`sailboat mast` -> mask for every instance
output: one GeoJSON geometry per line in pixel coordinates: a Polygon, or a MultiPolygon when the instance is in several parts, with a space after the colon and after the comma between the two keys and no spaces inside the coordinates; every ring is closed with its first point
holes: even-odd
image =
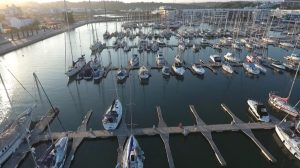
{"type": "MultiPolygon", "coordinates": [[[[95,41],[95,37],[94,30],[93,23],[91,23],[92,31],[92,33],[93,43],[97,42],[95,41]]],[[[92,10],[91,4],[90,0],[89,1],[90,13],[90,17],[89,17],[91,20],[92,10]]]]}
{"type": "Polygon", "coordinates": [[[74,58],[72,48],[71,40],[70,35],[70,31],[69,33],[70,29],[68,16],[68,12],[67,7],[66,0],[64,0],[65,15],[65,16],[67,23],[67,29],[69,40],[70,49],[71,53],[72,63],[74,62],[74,58]]]}
{"type": "Polygon", "coordinates": [[[81,40],[80,29],[79,31],[79,37],[80,45],[81,57],[82,55],[82,49],[81,40]]]}
{"type": "Polygon", "coordinates": [[[102,1],[104,2],[104,7],[105,17],[106,31],[107,33],[108,27],[106,15],[107,14],[106,7],[106,0],[102,1]]]}

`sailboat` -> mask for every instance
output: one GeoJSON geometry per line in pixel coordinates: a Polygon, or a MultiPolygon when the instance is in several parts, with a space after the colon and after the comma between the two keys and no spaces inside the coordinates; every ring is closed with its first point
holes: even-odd
{"type": "Polygon", "coordinates": [[[92,69],[93,73],[93,78],[95,81],[99,80],[104,76],[105,70],[103,66],[100,66],[92,69]]]}
{"type": "Polygon", "coordinates": [[[143,168],[143,162],[145,158],[144,155],[144,153],[139,145],[139,144],[134,135],[130,135],[130,136],[127,140],[125,146],[123,154],[122,163],[122,168],[143,168]]]}
{"type": "Polygon", "coordinates": [[[298,116],[300,111],[294,106],[290,105],[289,103],[289,99],[291,95],[294,85],[299,69],[300,65],[299,63],[297,70],[295,74],[294,79],[291,86],[288,97],[284,98],[277,95],[273,92],[270,92],[269,95],[269,103],[274,107],[279,110],[288,114],[294,117],[296,117],[298,116]]]}
{"type": "Polygon", "coordinates": [[[231,75],[234,71],[232,67],[228,62],[224,62],[222,65],[222,68],[224,71],[230,73],[231,75]]]}
{"type": "Polygon", "coordinates": [[[287,60],[295,62],[300,62],[300,57],[296,54],[292,53],[294,54],[289,55],[285,57],[283,57],[287,60]]]}
{"type": "Polygon", "coordinates": [[[53,144],[48,148],[42,157],[38,159],[37,164],[39,168],[62,168],[64,164],[66,158],[66,154],[68,145],[68,140],[69,140],[67,136],[66,136],[59,139],[53,144]]]}
{"type": "Polygon", "coordinates": [[[177,55],[175,58],[174,65],[173,63],[172,68],[176,75],[183,76],[183,75],[185,71],[185,67],[183,67],[183,62],[185,62],[181,59],[180,55],[177,55]]]}
{"type": "Polygon", "coordinates": [[[285,70],[285,66],[279,61],[274,61],[271,63],[271,67],[272,66],[277,69],[284,70],[285,70]]]}
{"type": "Polygon", "coordinates": [[[247,103],[249,107],[248,110],[258,121],[265,122],[269,122],[270,120],[270,118],[265,105],[264,104],[254,100],[249,99],[248,98],[247,103]]]}
{"type": "Polygon", "coordinates": [[[144,66],[141,66],[138,72],[139,78],[141,80],[145,80],[149,79],[150,75],[149,70],[145,67],[147,66],[142,65],[144,66]]]}
{"type": "Polygon", "coordinates": [[[156,62],[157,66],[164,66],[166,63],[166,61],[164,57],[163,58],[163,53],[161,52],[159,52],[156,57],[156,62]]]}
{"type": "Polygon", "coordinates": [[[162,69],[162,74],[165,76],[170,76],[170,68],[167,66],[163,66],[162,69]]]}
{"type": "Polygon", "coordinates": [[[233,54],[233,53],[228,52],[228,53],[224,55],[224,59],[230,62],[237,63],[239,63],[241,60],[237,57],[234,55],[233,54]]]}
{"type": "Polygon", "coordinates": [[[198,75],[203,75],[205,72],[205,70],[202,65],[198,64],[193,64],[192,67],[193,72],[197,74],[198,75]]]}
{"type": "Polygon", "coordinates": [[[122,105],[119,99],[115,99],[112,104],[107,110],[104,116],[103,117],[102,121],[104,129],[109,130],[115,130],[118,126],[121,120],[122,116],[122,105]]]}
{"type": "Polygon", "coordinates": [[[284,145],[291,154],[299,160],[300,160],[300,137],[295,130],[293,130],[290,128],[286,126],[283,126],[279,124],[277,125],[275,125],[275,129],[276,133],[280,139],[283,143],[284,145]]]}
{"type": "Polygon", "coordinates": [[[104,5],[105,16],[103,17],[105,18],[106,30],[104,34],[103,35],[103,39],[107,40],[108,39],[111,37],[110,33],[108,31],[107,19],[106,14],[107,13],[106,10],[106,3],[107,2],[103,1],[104,5]]]}
{"type": "Polygon", "coordinates": [[[130,66],[134,67],[139,65],[139,58],[137,54],[133,54],[132,57],[129,62],[130,64],[130,66]]]}
{"type": "MultiPolygon", "coordinates": [[[[61,168],[65,165],[64,164],[67,154],[68,141],[69,139],[67,135],[64,136],[58,139],[57,139],[55,143],[53,143],[53,140],[51,136],[52,132],[51,134],[49,123],[48,122],[48,126],[49,134],[51,138],[52,142],[48,149],[45,152],[38,160],[36,164],[37,164],[37,167],[42,168],[61,168]]],[[[53,112],[55,110],[50,101],[43,87],[36,74],[34,72],[33,76],[34,76],[37,83],[39,83],[52,108],[53,112]]],[[[65,0],[64,3],[66,3],[65,0]]]]}
{"type": "Polygon", "coordinates": [[[121,66],[121,68],[117,71],[117,75],[116,76],[118,81],[123,81],[128,75],[127,71],[126,70],[126,69],[121,66]]]}
{"type": "MultiPolygon", "coordinates": [[[[20,114],[14,119],[2,130],[1,129],[0,138],[0,168],[4,162],[18,149],[23,140],[27,138],[30,132],[30,127],[32,119],[32,114],[35,107],[36,109],[36,105],[35,104],[27,108],[20,114]]],[[[0,73],[0,78],[5,91],[8,99],[11,106],[12,108],[12,103],[5,84],[1,75],[0,73]]],[[[26,91],[24,87],[11,72],[11,71],[8,70],[11,74],[22,86],[26,91]]],[[[32,96],[29,92],[28,93],[32,96]]]]}
{"type": "Polygon", "coordinates": [[[260,70],[254,65],[256,64],[250,63],[244,63],[242,64],[245,70],[251,74],[255,75],[259,75],[260,74],[260,70]]]}
{"type": "MultiPolygon", "coordinates": [[[[83,54],[81,52],[81,57],[78,58],[77,61],[74,61],[72,49],[71,38],[70,39],[70,34],[69,29],[70,31],[69,24],[69,23],[67,15],[67,8],[65,3],[65,8],[66,12],[65,12],[67,23],[68,32],[67,30],[68,35],[70,48],[72,60],[72,65],[70,66],[65,74],[69,77],[71,77],[75,75],[85,66],[86,62],[86,61],[83,54]]],[[[66,42],[66,36],[65,38],[65,44],[66,42]]],[[[80,38],[80,33],[79,36],[80,38]]],[[[81,48],[81,43],[80,46],[81,48]]]]}
{"type": "Polygon", "coordinates": [[[80,71],[86,64],[86,62],[84,56],[81,56],[81,58],[80,56],[76,62],[73,61],[72,66],[70,66],[68,70],[65,74],[69,77],[73,77],[75,75],[79,72],[80,72],[80,71]]]}
{"type": "Polygon", "coordinates": [[[31,118],[33,109],[34,108],[30,107],[23,112],[6,128],[0,133],[0,141],[1,139],[0,148],[1,152],[0,153],[0,165],[2,165],[17,149],[26,137],[28,135],[29,129],[31,122],[31,118]]]}
{"type": "MultiPolygon", "coordinates": [[[[131,129],[131,134],[127,140],[125,144],[125,146],[123,152],[121,163],[118,164],[117,167],[126,168],[142,168],[144,167],[144,163],[143,163],[145,159],[143,150],[141,148],[137,140],[132,133],[132,129],[133,125],[132,120],[132,112],[130,109],[131,113],[131,126],[130,131],[131,129]]],[[[131,101],[131,93],[130,95],[130,103],[131,101]]],[[[130,93],[131,91],[131,84],[130,86],[130,93]]]]}

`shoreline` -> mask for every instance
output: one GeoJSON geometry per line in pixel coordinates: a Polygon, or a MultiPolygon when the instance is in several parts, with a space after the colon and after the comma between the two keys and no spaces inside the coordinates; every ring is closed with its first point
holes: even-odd
{"type": "MultiPolygon", "coordinates": [[[[34,39],[26,41],[27,42],[21,42],[21,44],[13,44],[12,42],[2,45],[7,45],[7,47],[2,49],[0,48],[0,57],[2,57],[6,54],[11,52],[22,48],[30,45],[41,41],[52,37],[65,32],[67,31],[67,28],[61,28],[63,29],[53,31],[48,33],[48,34],[41,35],[38,37],[34,39]]],[[[94,23],[102,22],[105,20],[93,20],[89,21],[82,21],[75,23],[74,24],[70,26],[70,30],[73,29],[77,28],[81,26],[83,26],[87,24],[94,23]]],[[[1,47],[1,44],[0,46],[1,47]]]]}

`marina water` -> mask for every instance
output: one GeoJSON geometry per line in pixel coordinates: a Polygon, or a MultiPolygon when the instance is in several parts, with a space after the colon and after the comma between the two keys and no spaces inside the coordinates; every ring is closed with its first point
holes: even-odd
{"type": "MultiPolygon", "coordinates": [[[[178,126],[179,122],[185,125],[192,125],[196,123],[187,105],[195,105],[200,117],[208,124],[231,123],[231,117],[221,110],[220,104],[224,103],[241,119],[246,122],[254,121],[247,110],[248,106],[246,102],[249,97],[266,103],[269,91],[279,91],[281,96],[287,96],[294,74],[286,72],[279,73],[269,69],[265,75],[251,76],[245,73],[243,67],[235,67],[236,74],[229,75],[224,73],[221,68],[217,70],[217,75],[207,69],[203,77],[194,76],[189,70],[185,73],[183,78],[177,78],[173,76],[169,78],[164,78],[159,70],[151,70],[151,77],[148,84],[140,84],[137,70],[131,71],[128,79],[122,84],[117,84],[117,91],[126,111],[125,122],[130,123],[130,109],[132,109],[134,127],[152,127],[158,123],[156,111],[156,106],[161,106],[164,119],[169,126],[178,126]],[[130,103],[130,93],[132,101],[130,103]]],[[[44,95],[38,92],[32,73],[36,72],[53,104],[60,109],[59,118],[62,122],[63,127],[68,130],[76,130],[85,114],[90,108],[94,111],[87,128],[95,129],[103,129],[101,121],[103,115],[115,97],[115,88],[114,84],[116,71],[110,71],[105,79],[98,83],[83,80],[79,82],[74,81],[70,82],[64,73],[66,66],[71,64],[71,60],[69,43],[67,40],[67,58],[65,62],[65,34],[61,34],[7,54],[0,59],[2,65],[0,71],[5,81],[12,103],[11,107],[2,86],[0,91],[2,128],[12,119],[35,101],[22,88],[8,72],[7,67],[35,97],[38,107],[33,116],[35,122],[46,113],[50,107],[44,95]]],[[[229,167],[265,167],[300,167],[300,163],[296,160],[282,144],[274,131],[254,131],[255,135],[278,161],[274,164],[269,163],[252,141],[240,132],[231,132],[213,133],[213,138],[229,167]]],[[[170,135],[170,144],[175,164],[177,168],[220,167],[209,144],[201,134],[193,134],[186,137],[179,135],[170,135]]],[[[115,167],[117,160],[117,138],[111,139],[97,139],[84,141],[76,153],[72,167],[77,168],[115,167]]],[[[163,144],[158,135],[151,137],[136,137],[145,153],[145,167],[151,168],[155,167],[162,168],[169,167],[163,144]]],[[[75,58],[80,56],[80,43],[78,35],[80,30],[82,51],[86,55],[86,59],[90,61],[90,51],[89,47],[92,40],[92,35],[90,25],[86,25],[70,31],[73,52],[75,58]]],[[[195,54],[190,48],[183,53],[183,59],[190,64],[197,62],[201,59],[208,63],[210,54],[218,54],[222,56],[232,50],[224,49],[220,53],[208,47],[195,54]]],[[[126,54],[121,50],[111,49],[112,63],[114,67],[126,66],[133,53],[138,53],[136,49],[126,54]]],[[[287,50],[269,45],[267,56],[280,60],[285,56],[292,53],[292,50],[287,50]]],[[[140,55],[140,65],[155,65],[155,53],[144,53],[140,55]]],[[[171,65],[177,52],[177,48],[163,48],[163,55],[171,65]]],[[[295,103],[299,100],[300,84],[298,76],[290,102],[295,103]]],[[[32,157],[28,155],[20,167],[24,168],[33,167],[32,157]]],[[[105,23],[95,23],[101,42],[104,31],[105,23]]],[[[56,118],[51,125],[52,131],[63,131],[63,129],[56,118]]],[[[109,61],[108,51],[104,50],[101,54],[103,65],[108,65],[109,61]]],[[[268,111],[273,115],[279,118],[283,118],[283,114],[272,110],[268,105],[268,111]]],[[[242,59],[249,53],[244,49],[238,53],[242,59]]],[[[115,31],[115,23],[108,23],[108,30],[115,31]]],[[[168,43],[177,44],[176,38],[172,37],[168,43]]],[[[106,42],[108,46],[112,45],[114,38],[106,42]]],[[[130,44],[131,45],[137,44],[137,38],[130,44]]],[[[118,23],[119,30],[122,24],[118,23]]]]}

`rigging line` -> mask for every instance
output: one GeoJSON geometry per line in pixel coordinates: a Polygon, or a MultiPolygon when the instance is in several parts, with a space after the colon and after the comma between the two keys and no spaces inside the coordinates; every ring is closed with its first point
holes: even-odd
{"type": "Polygon", "coordinates": [[[65,61],[65,72],[67,72],[67,61],[66,54],[67,56],[67,51],[66,46],[67,48],[66,40],[67,36],[66,38],[66,31],[64,34],[64,47],[65,61]]]}
{"type": "Polygon", "coordinates": [[[12,102],[8,93],[6,86],[2,77],[1,72],[0,74],[0,78],[6,93],[6,94],[12,108],[12,102]]]}
{"type": "MultiPolygon", "coordinates": [[[[50,105],[53,111],[55,111],[55,109],[50,100],[50,99],[46,93],[43,86],[42,85],[39,79],[36,74],[37,73],[33,73],[34,76],[36,80],[39,84],[41,86],[42,90],[44,93],[48,101],[48,102],[50,105]]],[[[65,132],[66,130],[62,124],[62,123],[58,116],[57,117],[57,118],[59,122],[60,125],[65,132]]]]}
{"type": "Polygon", "coordinates": [[[288,114],[279,122],[278,127],[285,119],[286,121],[286,118],[290,115],[288,114]]]}
{"type": "Polygon", "coordinates": [[[295,105],[293,108],[297,108],[296,107],[300,102],[300,98],[299,100],[295,105]]]}
{"type": "Polygon", "coordinates": [[[69,41],[70,48],[72,60],[72,68],[73,66],[74,57],[73,54],[72,47],[70,33],[70,28],[68,15],[68,11],[66,1],[64,0],[65,15],[65,16],[67,23],[67,29],[69,41]]]}
{"type": "Polygon", "coordinates": [[[37,101],[33,96],[24,86],[15,76],[7,67],[8,72],[14,77],[14,78],[22,87],[32,98],[34,101],[37,101]]]}
{"type": "Polygon", "coordinates": [[[33,73],[33,75],[40,86],[41,86],[42,90],[44,93],[48,101],[48,102],[50,105],[53,111],[54,110],[55,112],[55,109],[52,104],[50,100],[43,87],[39,79],[36,74],[37,73],[33,73]]]}
{"type": "Polygon", "coordinates": [[[297,77],[300,65],[299,63],[298,65],[297,70],[295,75],[293,81],[291,88],[289,92],[289,94],[287,98],[289,99],[291,95],[295,82],[297,77]]]}
{"type": "Polygon", "coordinates": [[[130,129],[131,135],[132,133],[133,125],[132,121],[133,123],[132,109],[132,92],[131,94],[132,90],[131,85],[131,80],[129,80],[129,88],[130,102],[129,108],[130,114],[130,123],[131,121],[130,129]]]}

